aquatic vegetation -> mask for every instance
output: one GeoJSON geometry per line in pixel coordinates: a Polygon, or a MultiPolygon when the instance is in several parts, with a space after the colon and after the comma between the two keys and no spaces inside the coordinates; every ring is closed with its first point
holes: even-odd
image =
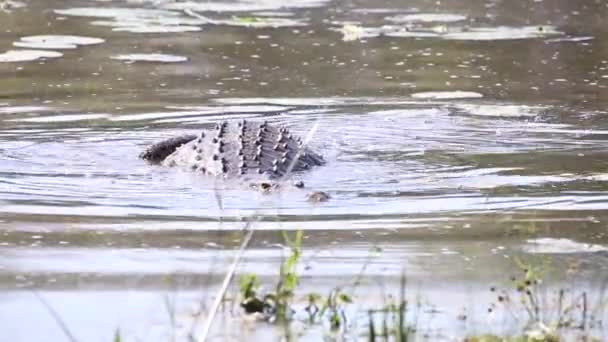
{"type": "Polygon", "coordinates": [[[113,342],[121,342],[123,341],[122,336],[120,332],[120,329],[116,329],[114,335],[113,342]]]}
{"type": "Polygon", "coordinates": [[[240,294],[243,299],[241,305],[247,313],[262,313],[268,321],[272,321],[287,322],[290,318],[292,311],[291,304],[299,279],[296,269],[302,253],[301,248],[303,234],[302,230],[298,230],[292,240],[286,232],[282,231],[283,238],[290,248],[290,255],[280,267],[279,277],[274,290],[260,297],[258,293],[260,287],[260,283],[256,275],[251,274],[241,277],[240,284],[240,294]]]}
{"type": "Polygon", "coordinates": [[[416,325],[407,322],[408,304],[405,296],[406,288],[406,278],[404,273],[401,278],[400,294],[397,303],[388,303],[384,308],[378,309],[373,309],[368,311],[368,329],[367,333],[368,341],[373,342],[380,340],[385,340],[390,339],[399,342],[404,342],[409,341],[411,336],[416,333],[416,325]]]}
{"type": "MultiPolygon", "coordinates": [[[[496,302],[490,303],[487,314],[492,315],[503,309],[513,321],[524,321],[507,335],[499,335],[489,332],[464,337],[464,342],[492,342],[496,341],[511,342],[555,342],[567,340],[568,336],[583,336],[584,340],[593,341],[592,330],[601,326],[605,310],[608,302],[602,297],[593,309],[586,292],[568,294],[569,290],[559,290],[556,297],[549,301],[541,297],[544,292],[540,289],[547,266],[537,267],[517,261],[522,270],[521,277],[512,277],[513,290],[500,290],[494,286],[489,290],[496,295],[496,302]]],[[[347,314],[348,306],[354,304],[354,299],[339,287],[332,289],[326,296],[312,292],[305,296],[307,304],[304,308],[307,323],[311,328],[325,322],[330,332],[347,333],[347,322],[356,318],[363,312],[367,313],[363,331],[354,333],[362,333],[368,341],[411,341],[418,333],[425,334],[418,325],[420,306],[414,313],[406,296],[406,278],[404,273],[401,278],[399,296],[388,296],[388,300],[382,308],[361,309],[354,313],[347,314]]],[[[256,275],[246,275],[241,278],[241,295],[249,301],[241,303],[247,313],[262,312],[271,321],[290,322],[297,314],[293,301],[298,277],[293,271],[293,266],[301,252],[300,248],[292,249],[292,255],[281,266],[281,277],[275,291],[262,300],[259,296],[260,283],[256,275]]]]}
{"type": "MultiPolygon", "coordinates": [[[[577,292],[573,290],[560,289],[547,296],[543,288],[543,276],[547,269],[547,265],[539,267],[516,260],[522,272],[519,276],[510,278],[515,291],[503,290],[491,286],[490,291],[496,294],[496,302],[492,303],[488,309],[489,314],[502,309],[516,321],[523,320],[523,333],[519,336],[503,338],[507,341],[545,341],[549,342],[560,341],[566,336],[571,336],[579,332],[579,338],[593,341],[592,330],[602,326],[608,301],[604,297],[604,290],[601,290],[593,308],[587,291],[577,292]]],[[[493,341],[497,340],[494,335],[467,338],[467,341],[493,341]]]]}
{"type": "Polygon", "coordinates": [[[268,28],[291,27],[307,26],[307,21],[300,19],[274,17],[252,16],[233,16],[229,19],[219,19],[210,21],[211,24],[218,25],[238,26],[256,28],[268,28]]]}
{"type": "Polygon", "coordinates": [[[576,335],[605,337],[601,276],[606,269],[608,238],[607,144],[608,140],[608,59],[602,48],[607,36],[602,1],[442,1],[390,2],[306,0],[67,0],[26,2],[27,7],[0,14],[3,49],[49,50],[62,58],[35,56],[30,63],[0,63],[0,157],[0,236],[2,303],[0,310],[6,340],[67,340],[52,318],[26,289],[35,288],[52,304],[78,340],[110,340],[123,341],[188,341],[188,332],[201,340],[290,340],[314,341],[329,340],[454,340],[489,341],[576,340],[576,335]],[[263,119],[289,126],[299,135],[318,122],[318,134],[310,141],[326,152],[331,166],[303,176],[306,186],[336,194],[329,205],[314,206],[290,190],[275,194],[250,194],[234,184],[206,181],[180,170],[148,167],[134,156],[152,142],[183,132],[192,135],[220,120],[263,119]],[[511,269],[516,257],[552,258],[559,267],[554,273],[533,275],[541,282],[527,287],[525,275],[511,269]],[[408,268],[407,298],[399,298],[399,273],[408,268]],[[252,218],[256,237],[248,241],[242,224],[252,218]],[[161,296],[176,294],[168,318],[161,296]],[[367,263],[367,251],[377,245],[384,252],[367,263]],[[297,229],[304,229],[303,247],[294,248],[297,229]],[[94,45],[80,44],[68,35],[93,39],[94,45]],[[207,321],[213,324],[208,334],[200,334],[207,321]]]}
{"type": "MultiPolygon", "coordinates": [[[[296,269],[302,254],[302,242],[303,234],[302,230],[297,230],[292,240],[284,230],[282,234],[283,238],[290,250],[290,255],[280,266],[279,277],[274,290],[263,295],[259,294],[261,284],[256,274],[248,274],[241,277],[240,282],[241,307],[249,314],[261,314],[267,321],[285,324],[291,320],[295,313],[293,302],[299,282],[299,276],[296,269]]],[[[317,324],[326,320],[332,330],[338,330],[345,327],[347,319],[345,312],[345,306],[354,302],[350,296],[339,288],[333,288],[326,297],[316,293],[309,293],[305,296],[308,303],[304,309],[307,314],[309,324],[317,324]]]]}
{"type": "MultiPolygon", "coordinates": [[[[91,25],[112,27],[113,31],[140,33],[172,33],[201,31],[203,25],[220,25],[262,28],[296,27],[307,25],[306,20],[293,18],[282,18],[276,15],[265,16],[263,12],[259,12],[255,15],[246,15],[240,16],[232,15],[227,18],[209,18],[198,13],[201,12],[222,12],[259,11],[268,11],[283,8],[284,6],[269,0],[266,4],[259,2],[226,3],[198,2],[181,2],[165,4],[159,9],[123,8],[72,8],[55,10],[56,14],[63,15],[109,19],[92,21],[91,25]]],[[[290,7],[299,7],[297,3],[290,3],[290,7]]]]}
{"type": "Polygon", "coordinates": [[[474,336],[466,338],[464,342],[558,342],[561,340],[559,338],[553,335],[549,334],[537,334],[520,336],[510,337],[503,337],[495,335],[489,334],[483,334],[485,335],[474,336]]]}

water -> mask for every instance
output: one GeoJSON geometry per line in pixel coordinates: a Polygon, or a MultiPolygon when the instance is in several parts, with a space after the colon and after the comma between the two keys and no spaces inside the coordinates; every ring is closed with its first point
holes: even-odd
{"type": "MultiPolygon", "coordinates": [[[[323,0],[275,1],[54,1],[13,3],[0,13],[0,217],[0,320],[6,324],[2,339],[17,341],[65,338],[36,293],[49,303],[80,340],[110,340],[118,327],[128,339],[162,340],[189,330],[200,301],[209,304],[239,244],[245,222],[254,217],[256,234],[237,273],[255,272],[271,285],[287,252],[278,230],[305,229],[301,290],[326,292],[338,284],[350,288],[360,274],[364,283],[352,290],[358,303],[378,306],[384,302],[382,292],[398,291],[400,275],[405,271],[413,295],[424,299],[420,325],[438,340],[487,330],[488,306],[496,299],[489,287],[509,284],[510,275],[519,274],[517,260],[547,263],[550,288],[571,287],[598,296],[604,279],[608,242],[604,224],[608,218],[607,111],[608,59],[605,55],[607,5],[597,1],[522,2],[504,1],[327,1],[323,0]],[[329,165],[299,176],[310,189],[331,193],[331,201],[314,205],[306,201],[306,191],[294,190],[268,195],[254,193],[234,183],[215,182],[187,172],[148,165],[136,157],[148,145],[161,139],[210,127],[218,120],[244,118],[281,123],[303,136],[317,126],[310,145],[325,155],[329,165]],[[177,323],[171,324],[164,296],[175,302],[177,323]],[[469,319],[457,318],[467,311],[469,319]]],[[[243,322],[236,311],[222,313],[213,334],[219,340],[245,328],[262,341],[282,334],[271,326],[243,322]]],[[[303,329],[309,340],[318,340],[319,329],[303,329]]],[[[491,330],[510,328],[499,319],[491,330]]]]}

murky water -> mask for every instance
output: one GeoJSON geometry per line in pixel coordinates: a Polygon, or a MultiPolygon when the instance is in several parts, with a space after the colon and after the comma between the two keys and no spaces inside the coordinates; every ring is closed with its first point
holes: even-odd
{"type": "MultiPolygon", "coordinates": [[[[80,340],[110,340],[118,327],[127,339],[163,340],[190,327],[191,313],[214,295],[242,237],[244,223],[254,217],[256,233],[238,273],[255,272],[271,284],[286,253],[279,230],[305,229],[301,291],[327,291],[336,285],[349,286],[361,275],[364,283],[352,291],[360,303],[382,304],[382,291],[395,290],[404,269],[413,293],[437,309],[421,323],[436,341],[487,330],[488,306],[495,299],[488,288],[505,283],[518,269],[515,260],[550,260],[551,287],[565,286],[597,293],[603,285],[607,259],[608,181],[608,30],[605,24],[608,6],[600,1],[349,1],[343,0],[252,1],[89,1],[11,2],[0,15],[0,288],[0,314],[4,338],[11,341],[60,340],[64,335],[35,293],[48,301],[80,340]],[[294,190],[271,195],[257,194],[236,184],[217,182],[183,171],[150,166],[136,157],[146,146],[161,139],[210,127],[217,119],[262,119],[286,125],[303,136],[316,126],[311,145],[323,153],[329,165],[299,176],[312,189],[331,193],[331,201],[315,205],[306,201],[306,191],[294,190]],[[174,298],[178,328],[171,324],[163,296],[174,298]],[[457,318],[465,309],[469,321],[457,318]]],[[[223,313],[214,330],[216,339],[239,339],[239,330],[265,341],[281,335],[272,326],[243,324],[237,313],[223,313]]],[[[304,329],[314,341],[317,331],[304,329]]]]}

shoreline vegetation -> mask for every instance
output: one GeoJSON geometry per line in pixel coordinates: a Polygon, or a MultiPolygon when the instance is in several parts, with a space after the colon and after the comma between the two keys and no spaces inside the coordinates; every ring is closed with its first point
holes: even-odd
{"type": "MultiPolygon", "coordinates": [[[[365,266],[351,287],[334,287],[328,293],[308,292],[302,289],[298,268],[302,255],[303,230],[288,233],[282,230],[281,236],[289,252],[277,271],[276,281],[262,283],[259,276],[253,273],[240,275],[238,279],[238,292],[223,298],[220,305],[228,307],[233,316],[227,319],[240,319],[254,324],[274,326],[281,332],[281,341],[295,341],[305,334],[307,329],[321,329],[324,341],[390,341],[401,342],[425,340],[429,341],[440,340],[471,342],[516,342],[603,341],[604,321],[608,300],[606,296],[607,281],[603,282],[592,297],[588,291],[575,288],[550,290],[544,280],[545,273],[549,267],[546,263],[538,265],[515,260],[520,272],[510,277],[505,287],[491,286],[487,289],[495,298],[494,302],[486,303],[488,315],[499,314],[508,318],[504,322],[504,327],[480,326],[469,329],[478,332],[461,334],[449,331],[435,331],[421,323],[419,315],[423,310],[428,310],[419,298],[415,301],[408,299],[408,288],[406,271],[402,272],[399,283],[399,293],[385,296],[384,304],[379,307],[363,307],[354,293],[364,276],[365,266]],[[497,330],[505,331],[501,335],[497,330]]],[[[77,341],[68,326],[42,297],[37,296],[70,341],[77,341]]],[[[173,330],[176,326],[175,307],[166,299],[166,306],[173,330]]],[[[202,317],[195,317],[187,341],[201,341],[194,326],[202,317]]],[[[114,334],[114,342],[127,341],[118,327],[114,334]]],[[[464,322],[469,318],[465,312],[456,318],[464,322]]],[[[202,308],[198,315],[205,315],[202,308]]],[[[176,340],[174,331],[172,341],[176,340]]],[[[209,303],[200,303],[204,307],[209,303]]]]}

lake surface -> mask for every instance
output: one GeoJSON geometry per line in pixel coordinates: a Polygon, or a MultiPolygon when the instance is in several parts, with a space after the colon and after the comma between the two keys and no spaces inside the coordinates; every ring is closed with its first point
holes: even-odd
{"type": "MultiPolygon", "coordinates": [[[[383,305],[385,293],[398,293],[401,274],[407,274],[409,295],[422,301],[419,339],[453,340],[472,333],[509,331],[511,322],[487,312],[496,299],[491,286],[509,286],[512,275],[521,273],[519,262],[544,264],[547,289],[569,288],[602,298],[608,264],[608,49],[607,4],[601,1],[456,1],[302,0],[288,1],[51,0],[0,3],[0,123],[0,319],[6,341],[63,340],[64,334],[43,303],[50,304],[79,341],[110,341],[118,328],[126,340],[164,341],[191,328],[192,313],[210,304],[238,249],[246,222],[253,220],[254,236],[236,274],[257,273],[269,288],[288,252],[279,231],[305,230],[300,290],[326,292],[337,286],[346,286],[361,307],[383,305]],[[268,195],[175,169],[152,166],[137,158],[142,149],[159,140],[212,127],[217,120],[245,118],[283,124],[303,137],[313,130],[310,146],[323,153],[328,165],[297,176],[310,190],[292,190],[268,195]],[[329,202],[313,204],[306,201],[306,192],[320,190],[333,196],[329,202]],[[165,305],[167,298],[176,305],[174,324],[165,305]]],[[[214,325],[212,340],[240,340],[244,335],[258,340],[278,340],[283,332],[271,325],[243,323],[239,310],[224,309],[214,325]]],[[[304,329],[303,340],[319,340],[318,329],[304,329]]],[[[349,340],[364,338],[351,331],[349,340]]]]}

